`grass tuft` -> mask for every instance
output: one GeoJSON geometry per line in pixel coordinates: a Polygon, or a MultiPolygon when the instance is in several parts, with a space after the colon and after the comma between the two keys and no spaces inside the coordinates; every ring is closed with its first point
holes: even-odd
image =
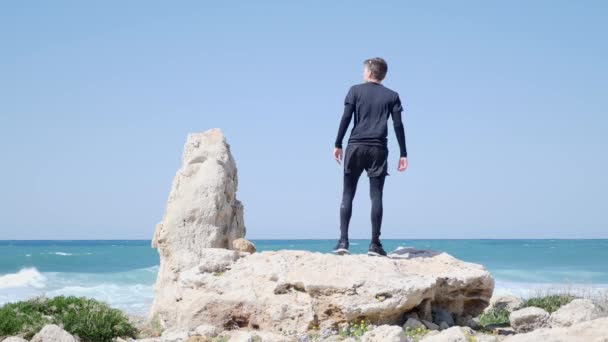
{"type": "Polygon", "coordinates": [[[58,296],[50,299],[43,296],[19,302],[6,304],[0,308],[0,336],[11,336],[18,335],[30,339],[47,324],[57,324],[65,330],[83,341],[98,342],[109,342],[116,337],[136,337],[137,329],[129,321],[127,316],[119,310],[110,307],[106,303],[84,297],[66,296],[58,296]]]}

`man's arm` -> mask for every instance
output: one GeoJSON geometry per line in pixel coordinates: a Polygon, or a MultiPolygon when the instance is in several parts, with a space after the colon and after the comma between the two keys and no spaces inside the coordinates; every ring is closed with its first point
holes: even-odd
{"type": "Polygon", "coordinates": [[[354,110],[354,105],[350,103],[345,103],[344,110],[340,123],[337,135],[335,142],[335,148],[342,148],[342,142],[345,134],[352,119],[353,114],[354,110]]]}
{"type": "Polygon", "coordinates": [[[345,97],[344,102],[344,110],[339,127],[338,132],[335,143],[335,148],[342,148],[342,142],[345,134],[352,119],[353,113],[355,109],[356,98],[354,86],[351,86],[345,97]]]}
{"type": "Polygon", "coordinates": [[[402,122],[401,113],[402,112],[393,112],[392,115],[394,128],[398,142],[400,150],[400,157],[407,157],[406,143],[405,140],[404,126],[402,122]]]}
{"type": "Polygon", "coordinates": [[[398,142],[400,150],[400,157],[403,157],[407,158],[407,154],[405,137],[404,126],[402,120],[402,116],[401,114],[403,110],[399,96],[397,95],[392,111],[392,118],[395,132],[398,142]]]}

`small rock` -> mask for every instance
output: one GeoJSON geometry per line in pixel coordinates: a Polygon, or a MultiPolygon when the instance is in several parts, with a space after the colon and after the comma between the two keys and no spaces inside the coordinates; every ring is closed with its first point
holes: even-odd
{"type": "Polygon", "coordinates": [[[439,324],[439,330],[444,330],[449,328],[449,326],[445,321],[441,321],[439,324]]]}
{"type": "Polygon", "coordinates": [[[413,318],[409,318],[405,323],[403,326],[403,329],[405,329],[409,327],[410,329],[425,328],[427,327],[421,322],[417,319],[413,318]]]}
{"type": "Polygon", "coordinates": [[[490,305],[484,309],[486,313],[492,309],[504,309],[510,312],[516,311],[521,308],[523,304],[523,300],[519,297],[509,294],[494,294],[490,300],[490,305]]]}
{"type": "Polygon", "coordinates": [[[467,327],[454,326],[454,327],[449,328],[442,331],[438,334],[422,337],[421,342],[469,342],[468,336],[472,336],[473,332],[467,327]]]}
{"type": "Polygon", "coordinates": [[[214,326],[205,324],[203,324],[194,329],[194,330],[191,334],[191,335],[196,336],[196,335],[200,336],[213,337],[217,335],[218,333],[218,328],[214,326]]]}
{"type": "Polygon", "coordinates": [[[475,337],[474,341],[477,342],[498,342],[500,341],[499,338],[493,335],[483,334],[476,334],[475,337]]]}
{"type": "Polygon", "coordinates": [[[168,329],[163,332],[161,336],[161,340],[164,342],[181,342],[187,339],[189,334],[185,331],[168,329]]]}
{"type": "Polygon", "coordinates": [[[432,322],[425,320],[420,321],[425,325],[427,329],[432,330],[439,330],[439,326],[436,324],[432,322]]]}
{"type": "Polygon", "coordinates": [[[405,333],[401,327],[393,325],[381,325],[371,331],[367,331],[361,338],[361,342],[407,342],[407,337],[405,333]]]}
{"type": "Polygon", "coordinates": [[[561,307],[550,315],[550,325],[553,327],[567,327],[577,323],[593,320],[602,316],[602,312],[591,300],[585,299],[574,299],[569,303],[561,307]]]}
{"type": "Polygon", "coordinates": [[[78,340],[59,326],[54,324],[50,324],[45,326],[32,338],[31,342],[77,342],[78,340]]]}
{"type": "Polygon", "coordinates": [[[244,238],[238,238],[233,241],[232,244],[234,250],[242,251],[243,252],[254,253],[256,252],[256,248],[254,244],[250,241],[244,238]]]}
{"type": "Polygon", "coordinates": [[[468,314],[465,318],[465,325],[473,329],[478,329],[480,326],[478,322],[479,321],[469,315],[468,314]]]}
{"type": "Polygon", "coordinates": [[[12,337],[8,337],[1,341],[4,342],[28,342],[27,340],[17,336],[10,336],[12,337]]]}
{"type": "Polygon", "coordinates": [[[549,314],[544,309],[536,307],[529,307],[514,311],[509,315],[509,319],[511,327],[518,333],[526,332],[531,331],[535,329],[547,326],[547,322],[549,318],[549,314]]]}

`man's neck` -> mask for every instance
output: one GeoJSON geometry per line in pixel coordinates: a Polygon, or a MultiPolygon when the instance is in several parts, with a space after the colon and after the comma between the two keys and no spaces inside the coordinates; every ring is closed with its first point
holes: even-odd
{"type": "Polygon", "coordinates": [[[381,84],[381,81],[379,81],[372,79],[368,79],[367,82],[375,83],[377,84],[381,84]]]}

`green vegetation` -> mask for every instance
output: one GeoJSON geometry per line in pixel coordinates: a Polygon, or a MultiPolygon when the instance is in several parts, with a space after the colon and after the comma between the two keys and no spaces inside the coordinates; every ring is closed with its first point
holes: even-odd
{"type": "Polygon", "coordinates": [[[496,325],[500,326],[504,325],[508,326],[510,324],[509,317],[510,312],[505,309],[500,309],[492,308],[486,313],[481,314],[479,317],[479,324],[484,327],[491,325],[496,325]]]}
{"type": "Polygon", "coordinates": [[[0,307],[0,337],[7,336],[19,335],[27,339],[31,338],[47,324],[57,324],[71,334],[79,337],[82,341],[99,342],[111,341],[116,337],[136,337],[137,329],[128,321],[128,317],[119,310],[110,307],[105,303],[83,297],[67,296],[59,296],[50,299],[45,297],[38,297],[28,300],[15,303],[10,303],[0,307]]]}
{"type": "Polygon", "coordinates": [[[428,329],[424,327],[420,327],[414,328],[407,326],[405,329],[406,336],[408,336],[410,340],[416,342],[420,341],[421,338],[428,333],[428,329]]]}
{"type": "Polygon", "coordinates": [[[554,312],[562,306],[570,302],[577,297],[569,294],[554,294],[541,297],[535,297],[529,298],[525,300],[522,307],[537,307],[541,308],[550,313],[554,312]]]}
{"type": "Polygon", "coordinates": [[[365,319],[361,319],[358,324],[356,320],[350,323],[345,327],[339,330],[339,335],[343,337],[353,337],[357,339],[357,340],[365,333],[370,330],[370,324],[369,320],[365,319]]]}

